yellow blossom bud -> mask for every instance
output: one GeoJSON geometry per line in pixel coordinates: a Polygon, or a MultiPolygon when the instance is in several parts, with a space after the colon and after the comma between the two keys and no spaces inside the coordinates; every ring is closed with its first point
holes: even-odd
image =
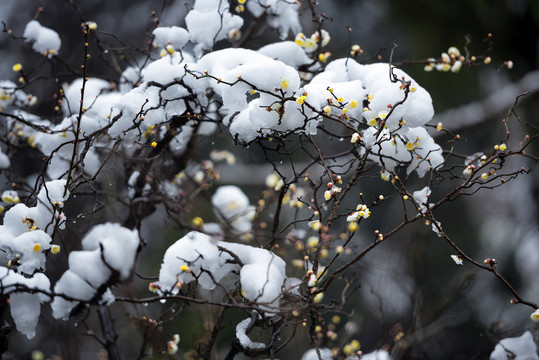
{"type": "Polygon", "coordinates": [[[319,242],[319,241],[318,237],[314,236],[310,236],[307,240],[307,246],[313,248],[317,246],[319,242]]]}
{"type": "Polygon", "coordinates": [[[313,298],[313,302],[316,303],[320,303],[322,300],[324,296],[324,293],[319,293],[313,298]]]}
{"type": "Polygon", "coordinates": [[[60,251],[60,246],[58,245],[52,245],[51,249],[51,253],[54,254],[58,254],[60,251]]]}
{"type": "Polygon", "coordinates": [[[534,321],[539,321],[539,309],[536,309],[535,312],[530,315],[530,318],[534,321]]]}
{"type": "Polygon", "coordinates": [[[33,247],[33,251],[36,252],[37,252],[41,251],[42,247],[39,243],[36,243],[33,247]]]}
{"type": "Polygon", "coordinates": [[[328,106],[325,106],[323,110],[327,115],[331,115],[331,108],[328,104],[328,106]]]}
{"type": "Polygon", "coordinates": [[[318,231],[322,228],[322,225],[320,221],[319,220],[315,220],[308,223],[308,224],[313,230],[318,231]]]}
{"type": "Polygon", "coordinates": [[[351,341],[350,344],[354,351],[355,351],[359,350],[360,346],[360,342],[357,340],[355,339],[351,341]]]}
{"type": "Polygon", "coordinates": [[[202,227],[204,224],[204,222],[202,218],[200,217],[196,217],[191,220],[191,224],[196,227],[202,227]]]}
{"type": "Polygon", "coordinates": [[[12,70],[15,72],[19,72],[21,71],[23,67],[22,64],[18,63],[14,65],[13,64],[12,70]]]}
{"type": "Polygon", "coordinates": [[[180,269],[182,272],[186,272],[190,271],[190,270],[189,266],[188,266],[184,264],[184,265],[181,266],[180,269]]]}

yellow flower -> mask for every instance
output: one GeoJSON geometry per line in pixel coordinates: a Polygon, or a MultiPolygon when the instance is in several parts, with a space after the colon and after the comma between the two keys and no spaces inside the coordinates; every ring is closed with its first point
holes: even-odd
{"type": "Polygon", "coordinates": [[[37,252],[41,251],[42,247],[39,243],[36,243],[33,247],[33,251],[36,252],[37,252]]]}
{"type": "Polygon", "coordinates": [[[322,225],[320,221],[319,220],[315,220],[308,223],[309,227],[311,227],[313,230],[318,231],[322,228],[322,225]]]}
{"type": "Polygon", "coordinates": [[[331,108],[328,104],[328,106],[325,106],[323,110],[327,115],[331,115],[331,108]]]}
{"type": "Polygon", "coordinates": [[[16,72],[18,72],[22,70],[23,66],[19,63],[18,63],[14,65],[13,64],[12,70],[16,72]]]}
{"type": "Polygon", "coordinates": [[[409,141],[408,143],[407,141],[406,148],[409,151],[413,151],[411,150],[415,149],[416,145],[413,143],[409,141]]]}
{"type": "Polygon", "coordinates": [[[151,146],[155,148],[157,145],[157,141],[156,143],[155,141],[151,143],[151,146]]]}
{"type": "Polygon", "coordinates": [[[348,108],[353,109],[356,107],[357,107],[358,103],[356,100],[351,100],[348,105],[348,108]]]}
{"type": "Polygon", "coordinates": [[[324,53],[320,53],[319,56],[319,60],[325,63],[327,60],[331,55],[331,53],[330,52],[326,52],[324,53]]]}
{"type": "Polygon", "coordinates": [[[319,241],[318,237],[314,236],[310,236],[307,240],[307,246],[313,248],[317,246],[319,242],[319,241]]]}
{"type": "Polygon", "coordinates": [[[60,251],[60,246],[58,245],[52,245],[51,249],[51,253],[54,254],[58,254],[60,251]]]}
{"type": "Polygon", "coordinates": [[[295,39],[295,43],[300,46],[303,47],[305,47],[306,43],[305,42],[305,37],[303,33],[299,33],[296,37],[295,39]]]}
{"type": "Polygon", "coordinates": [[[196,227],[202,227],[204,224],[204,222],[202,218],[200,217],[196,217],[191,220],[191,224],[196,227]]]}
{"type": "Polygon", "coordinates": [[[181,266],[180,269],[182,272],[186,272],[190,271],[190,270],[189,266],[188,266],[184,264],[184,265],[181,266]]]}
{"type": "Polygon", "coordinates": [[[288,81],[285,79],[284,78],[281,82],[280,87],[282,89],[286,89],[284,90],[288,89],[289,85],[288,81]]]}
{"type": "Polygon", "coordinates": [[[326,201],[327,201],[331,199],[332,195],[332,194],[328,189],[326,192],[325,190],[324,197],[326,201]]]}
{"type": "Polygon", "coordinates": [[[530,315],[530,318],[534,321],[539,321],[539,308],[535,310],[535,312],[530,315]]]}

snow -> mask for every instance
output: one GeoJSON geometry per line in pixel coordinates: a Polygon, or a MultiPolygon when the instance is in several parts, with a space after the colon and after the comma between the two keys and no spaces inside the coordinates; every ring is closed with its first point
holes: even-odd
{"type": "Polygon", "coordinates": [[[226,221],[235,232],[239,234],[244,234],[250,232],[252,228],[251,222],[254,216],[254,207],[250,205],[248,197],[243,193],[241,189],[236,186],[229,185],[219,187],[212,197],[211,201],[216,215],[226,221]]]}
{"type": "Polygon", "coordinates": [[[386,169],[394,171],[397,166],[402,166],[407,165],[407,175],[416,170],[419,177],[422,177],[432,169],[438,169],[444,162],[441,146],[437,145],[424,127],[408,128],[404,128],[400,131],[392,134],[387,128],[380,131],[375,127],[372,126],[363,131],[362,136],[365,146],[370,149],[369,159],[378,163],[386,169]],[[412,144],[410,148],[407,147],[412,144]]]}
{"type": "Polygon", "coordinates": [[[427,211],[427,206],[429,197],[431,193],[431,189],[427,186],[422,189],[414,192],[413,193],[412,195],[414,200],[419,206],[421,210],[421,212],[423,212],[427,211]]]}
{"type": "MultiPolygon", "coordinates": [[[[314,131],[300,111],[301,108],[292,96],[299,92],[300,79],[297,71],[292,67],[280,61],[274,60],[254,51],[242,49],[226,49],[220,51],[216,51],[201,58],[192,70],[210,75],[222,81],[206,78],[198,80],[190,80],[189,85],[194,88],[203,96],[209,87],[222,97],[224,105],[228,112],[227,116],[223,119],[223,123],[228,126],[232,136],[242,142],[249,142],[260,136],[266,136],[276,132],[280,133],[314,131]]],[[[307,108],[306,114],[310,114],[307,108]]]]}
{"type": "MultiPolygon", "coordinates": [[[[64,100],[62,103],[62,108],[65,114],[69,115],[74,113],[78,114],[80,105],[81,95],[81,91],[84,79],[80,78],[75,80],[68,86],[64,85],[64,100]]],[[[98,97],[110,89],[110,82],[96,78],[88,78],[85,84],[84,97],[84,106],[89,108],[91,106],[86,106],[93,104],[98,97]]]]}
{"type": "Polygon", "coordinates": [[[420,86],[407,74],[403,71],[393,67],[393,73],[399,79],[403,79],[411,82],[410,89],[414,89],[408,95],[408,97],[402,105],[395,106],[398,103],[404,100],[404,91],[400,88],[401,81],[391,82],[390,77],[390,64],[379,63],[375,64],[365,65],[360,68],[360,76],[368,93],[373,95],[372,99],[369,104],[369,111],[365,112],[364,116],[367,120],[372,117],[377,115],[380,111],[388,110],[388,103],[396,107],[393,112],[386,122],[386,125],[391,131],[397,128],[401,119],[406,121],[405,127],[417,127],[423,125],[432,119],[434,112],[430,95],[425,89],[420,86]]]}
{"type": "Polygon", "coordinates": [[[63,194],[66,182],[65,180],[56,180],[47,182],[37,195],[38,201],[36,206],[30,208],[20,202],[8,210],[4,216],[4,224],[0,226],[0,247],[10,260],[16,260],[17,271],[31,275],[37,270],[44,270],[46,258],[44,251],[50,249],[52,240],[50,236],[53,232],[55,222],[58,220],[57,227],[64,228],[65,215],[57,210],[63,206],[70,193],[63,194]]]}
{"type": "Polygon", "coordinates": [[[0,169],[6,169],[10,167],[10,161],[8,156],[0,149],[0,169]]]}
{"type": "Polygon", "coordinates": [[[101,256],[101,249],[96,249],[92,251],[72,251],[69,255],[69,267],[70,271],[78,275],[83,280],[96,289],[105,283],[111,277],[111,272],[103,263],[101,256]]]}
{"type": "MultiPolygon", "coordinates": [[[[55,293],[65,295],[73,299],[67,299],[60,296],[55,296],[51,306],[53,310],[53,316],[57,319],[67,320],[73,308],[81,301],[87,301],[94,298],[97,294],[97,290],[109,282],[109,286],[121,280],[125,280],[130,276],[135,260],[139,244],[138,231],[125,228],[118,224],[107,223],[94,226],[82,239],[83,251],[72,251],[69,255],[69,268],[57,282],[54,289],[55,293]],[[118,274],[118,278],[113,277],[113,271],[118,274]]],[[[111,303],[114,298],[108,288],[100,297],[101,303],[111,303]]]]}
{"type": "Polygon", "coordinates": [[[319,354],[318,356],[317,349],[311,349],[304,353],[302,357],[301,356],[301,360],[333,360],[333,355],[331,350],[327,348],[319,348],[318,350],[320,354],[320,357],[319,354]]]}
{"type": "Polygon", "coordinates": [[[32,42],[32,49],[37,52],[41,54],[46,56],[51,57],[55,54],[57,54],[61,46],[61,40],[57,32],[49,28],[44,27],[36,20],[31,20],[26,26],[24,31],[23,36],[28,42],[32,42]]]}
{"type": "Polygon", "coordinates": [[[309,64],[313,62],[313,60],[307,56],[303,48],[298,45],[292,41],[285,41],[267,45],[259,49],[258,52],[259,53],[276,60],[280,61],[292,67],[300,67],[298,66],[309,64]]]}
{"type": "Polygon", "coordinates": [[[494,350],[490,356],[490,360],[505,360],[509,358],[516,360],[539,360],[539,356],[537,352],[537,347],[530,331],[526,331],[519,337],[507,338],[503,339],[496,345],[494,350]]]}
{"type": "Polygon", "coordinates": [[[207,290],[211,290],[215,288],[217,282],[230,274],[237,274],[239,269],[239,278],[245,297],[254,302],[261,304],[260,308],[269,316],[276,311],[282,294],[286,276],[285,268],[287,264],[276,255],[264,249],[253,247],[248,245],[218,241],[203,233],[192,231],[169,247],[165,253],[159,276],[158,291],[163,294],[177,294],[179,290],[177,283],[188,283],[196,279],[201,287],[207,290]],[[233,258],[229,253],[233,253],[244,265],[240,268],[239,264],[229,263],[233,258]],[[219,247],[229,251],[220,251],[219,247]]]}
{"type": "Polygon", "coordinates": [[[300,4],[296,2],[292,2],[277,0],[260,0],[256,1],[247,1],[247,9],[256,17],[260,16],[265,12],[269,15],[268,22],[270,26],[278,30],[279,36],[283,41],[288,35],[290,31],[294,34],[301,32],[301,28],[298,11],[300,4]]]}
{"type": "MultiPolygon", "coordinates": [[[[73,152],[73,142],[75,138],[74,133],[77,126],[77,115],[72,115],[63,119],[61,123],[52,127],[51,132],[41,132],[35,135],[35,142],[42,153],[47,156],[53,155],[50,160],[47,167],[47,175],[51,178],[60,178],[68,172],[73,152]]],[[[80,124],[80,129],[83,135],[88,135],[99,129],[106,124],[105,115],[101,118],[96,116],[92,110],[89,115],[83,115],[80,124]]],[[[100,168],[100,162],[94,147],[90,147],[84,158],[85,172],[94,171],[100,168]]],[[[79,138],[79,147],[84,148],[86,141],[79,138]]],[[[95,175],[91,173],[88,175],[95,175]]]]}
{"type": "Polygon", "coordinates": [[[391,358],[389,354],[386,350],[376,350],[372,352],[361,356],[361,360],[391,360],[391,358]]]}
{"type": "Polygon", "coordinates": [[[96,292],[94,288],[74,272],[68,269],[55,284],[54,291],[57,294],[51,304],[54,319],[67,320],[72,310],[78,305],[79,301],[87,301],[93,298],[96,292]],[[75,300],[69,300],[59,295],[64,295],[75,300]]]}
{"type": "Polygon", "coordinates": [[[27,105],[29,103],[27,95],[21,90],[17,89],[17,85],[11,81],[7,80],[0,80],[0,108],[5,109],[12,105],[19,106],[27,105]]]}
{"type": "Polygon", "coordinates": [[[169,27],[158,27],[151,33],[155,36],[154,41],[155,46],[166,49],[167,45],[171,45],[175,50],[181,49],[185,46],[189,39],[189,34],[187,30],[183,28],[175,26],[169,27]]]}
{"type": "Polygon", "coordinates": [[[246,332],[249,325],[251,321],[251,317],[241,321],[236,327],[236,337],[239,341],[241,345],[244,349],[259,350],[267,348],[264,343],[254,342],[247,336],[246,332]]]}
{"type": "Polygon", "coordinates": [[[268,309],[268,311],[278,307],[285,278],[278,267],[265,263],[262,262],[258,263],[254,263],[243,266],[240,272],[241,286],[246,298],[252,301],[263,304],[268,303],[270,307],[264,307],[264,309],[268,309]]]}
{"type": "Polygon", "coordinates": [[[224,265],[226,259],[226,255],[221,256],[219,249],[209,236],[198,232],[190,232],[167,249],[164,256],[159,276],[159,283],[163,292],[170,292],[175,295],[179,290],[176,284],[180,282],[188,283],[198,278],[198,282],[201,287],[208,290],[214,289],[216,285],[208,274],[201,269],[207,270],[212,273],[217,282],[233,268],[229,265],[224,265]],[[183,271],[181,266],[187,266],[190,271],[183,271]]]}
{"type": "Polygon", "coordinates": [[[49,299],[47,295],[39,292],[32,293],[16,292],[14,288],[18,285],[32,289],[37,289],[46,292],[50,290],[50,283],[48,278],[42,273],[37,273],[31,277],[26,277],[16,273],[13,271],[4,267],[0,267],[0,283],[3,295],[9,295],[10,299],[10,307],[11,315],[15,323],[17,330],[31,339],[35,336],[35,329],[37,325],[41,310],[41,304],[49,299]]]}
{"type": "Polygon", "coordinates": [[[232,29],[240,29],[243,24],[243,19],[239,16],[230,14],[228,2],[219,0],[196,0],[193,9],[186,15],[185,20],[190,37],[190,41],[196,44],[194,52],[200,55],[204,51],[212,48],[215,42],[226,38],[228,33],[232,29]]]}
{"type": "Polygon", "coordinates": [[[139,245],[139,238],[137,230],[130,230],[118,224],[110,223],[105,223],[93,227],[85,236],[82,240],[83,249],[89,251],[101,249],[103,261],[107,268],[113,269],[119,272],[121,280],[126,280],[130,275],[132,270],[139,245]]]}

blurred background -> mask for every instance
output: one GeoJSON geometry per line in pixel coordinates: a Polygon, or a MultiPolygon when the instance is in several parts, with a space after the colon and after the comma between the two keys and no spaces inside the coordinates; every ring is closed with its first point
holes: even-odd
{"type": "MultiPolygon", "coordinates": [[[[393,61],[403,64],[432,57],[437,58],[451,46],[457,46],[463,53],[466,42],[470,55],[491,56],[490,66],[463,67],[458,74],[447,72],[424,72],[424,65],[403,65],[403,69],[431,93],[436,114],[432,124],[442,121],[445,128],[461,135],[462,140],[453,145],[456,153],[465,155],[489,151],[507,137],[503,122],[517,95],[530,92],[519,100],[516,111],[523,121],[539,126],[539,0],[418,1],[376,0],[321,0],[317,10],[325,16],[324,25],[333,38],[327,48],[335,59],[347,56],[353,43],[360,45],[364,52],[357,61],[369,61],[379,53],[387,63],[390,49],[396,44],[393,61]],[[511,70],[502,65],[508,59],[515,64],[511,70]]],[[[396,333],[405,332],[409,347],[395,354],[403,358],[426,359],[486,359],[500,338],[520,335],[527,329],[539,340],[539,326],[529,320],[530,308],[510,304],[511,294],[489,273],[479,271],[468,264],[458,268],[450,259],[451,248],[423,224],[415,224],[379,247],[357,265],[348,279],[358,290],[348,299],[347,308],[334,328],[341,338],[324,340],[327,347],[337,346],[345,339],[358,338],[365,352],[393,344],[396,333]]],[[[76,69],[81,62],[83,50],[80,26],[82,20],[96,21],[101,41],[117,51],[92,58],[90,75],[118,82],[119,71],[141,60],[155,25],[151,13],[155,10],[161,24],[184,26],[184,16],[192,6],[192,1],[86,0],[62,1],[3,0],[0,4],[0,18],[4,32],[0,36],[0,79],[17,80],[10,67],[21,62],[31,76],[46,75],[24,90],[39,97],[36,112],[60,121],[62,116],[54,112],[54,94],[59,89],[51,72],[62,82],[70,82],[76,77],[56,62],[54,67],[33,52],[22,40],[8,36],[6,29],[12,30],[15,37],[21,37],[26,23],[35,17],[38,7],[44,7],[38,21],[58,32],[62,39],[61,57],[76,69]]],[[[528,176],[521,176],[496,191],[485,190],[447,204],[434,214],[441,219],[444,232],[478,262],[487,257],[499,260],[498,269],[524,298],[537,302],[539,294],[539,236],[538,221],[539,175],[533,170],[528,176]]],[[[67,325],[54,323],[46,311],[37,338],[31,341],[21,337],[12,342],[12,352],[22,359],[29,358],[31,350],[40,349],[48,356],[61,353],[95,360],[100,347],[73,320],[67,325]]],[[[273,170],[256,151],[228,145],[224,136],[213,139],[236,155],[239,163],[233,167],[222,166],[221,184],[239,184],[254,202],[263,187],[263,178],[273,170]]],[[[143,235],[154,240],[141,256],[144,260],[138,270],[147,275],[157,275],[159,261],[166,248],[181,235],[176,229],[164,226],[163,213],[158,211],[145,224],[143,235]],[[162,241],[155,240],[155,228],[162,229],[162,241]]],[[[196,347],[217,310],[207,307],[193,307],[166,325],[167,333],[180,333],[182,352],[196,347]]],[[[121,313],[159,317],[171,308],[165,304],[154,310],[117,305],[121,352],[134,354],[138,349],[135,329],[145,325],[125,317],[121,313]],[[135,334],[131,343],[125,340],[126,334],[135,334]]],[[[394,201],[378,207],[367,227],[356,234],[359,249],[372,241],[370,235],[375,228],[386,232],[400,222],[401,206],[394,201]]],[[[307,333],[296,335],[293,347],[277,355],[282,359],[295,359],[311,346],[307,333]]],[[[509,146],[517,147],[529,129],[513,117],[508,124],[510,131],[509,146]]],[[[394,190],[378,181],[365,181],[363,191],[371,196],[390,195],[394,190]]],[[[279,39],[274,31],[268,30],[246,46],[254,49],[279,39]]],[[[315,31],[308,9],[302,9],[302,23],[305,35],[315,31]]],[[[217,348],[226,352],[233,330],[233,325],[218,338],[217,348]]],[[[454,186],[454,182],[441,182],[432,191],[434,201],[454,186]]],[[[139,293],[148,283],[137,279],[133,288],[119,289],[125,293],[139,293]]],[[[451,148],[453,136],[439,135],[436,140],[445,150],[451,148]]],[[[411,178],[408,183],[413,191],[422,188],[426,181],[411,178]]],[[[508,166],[535,168],[535,161],[513,163],[508,159],[508,166]]],[[[76,238],[86,229],[70,229],[76,238]]],[[[203,151],[209,152],[215,146],[203,143],[203,151]]],[[[537,155],[537,145],[526,150],[537,155]]],[[[339,297],[338,288],[327,296],[339,297]]],[[[230,43],[223,41],[217,47],[229,47],[230,43]]],[[[235,324],[234,316],[225,323],[235,324]]],[[[218,350],[215,359],[224,357],[218,350]]]]}

